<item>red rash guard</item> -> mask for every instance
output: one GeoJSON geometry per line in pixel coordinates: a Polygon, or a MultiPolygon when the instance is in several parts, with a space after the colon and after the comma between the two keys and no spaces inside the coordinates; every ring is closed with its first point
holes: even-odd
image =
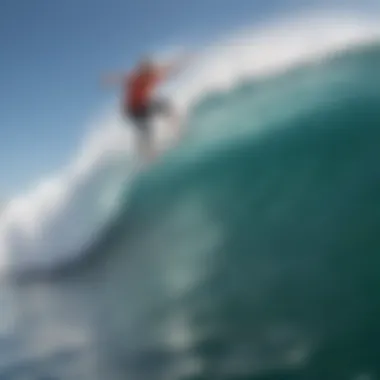
{"type": "Polygon", "coordinates": [[[152,70],[148,72],[137,72],[131,75],[126,81],[125,85],[124,106],[129,109],[136,110],[140,109],[148,105],[152,94],[157,86],[163,78],[162,79],[163,75],[158,71],[152,70]]]}

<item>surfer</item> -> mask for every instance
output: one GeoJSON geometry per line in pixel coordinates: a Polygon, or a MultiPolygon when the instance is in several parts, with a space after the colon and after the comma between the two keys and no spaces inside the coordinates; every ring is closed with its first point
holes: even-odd
{"type": "Polygon", "coordinates": [[[121,85],[123,94],[122,101],[122,110],[123,116],[131,120],[137,131],[139,143],[139,148],[145,159],[152,160],[155,155],[154,148],[152,142],[152,133],[151,120],[154,116],[161,115],[168,117],[171,121],[172,128],[178,128],[178,116],[173,107],[166,99],[154,99],[153,95],[157,87],[163,82],[179,72],[188,60],[188,57],[184,57],[166,64],[158,64],[148,57],[143,57],[131,72],[124,74],[115,74],[107,75],[104,79],[105,85],[121,85]]]}

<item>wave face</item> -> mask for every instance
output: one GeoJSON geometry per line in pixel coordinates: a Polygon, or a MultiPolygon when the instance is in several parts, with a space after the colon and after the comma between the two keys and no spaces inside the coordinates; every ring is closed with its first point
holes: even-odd
{"type": "Polygon", "coordinates": [[[215,134],[215,141],[195,148],[190,144],[171,153],[135,183],[115,223],[91,254],[102,258],[95,263],[104,285],[98,294],[107,319],[102,328],[121,360],[128,375],[140,379],[294,379],[330,379],[377,378],[380,374],[380,265],[380,173],[379,169],[380,155],[380,45],[373,44],[351,50],[270,78],[243,83],[224,95],[208,96],[194,111],[188,123],[195,134],[205,123],[215,134]]]}

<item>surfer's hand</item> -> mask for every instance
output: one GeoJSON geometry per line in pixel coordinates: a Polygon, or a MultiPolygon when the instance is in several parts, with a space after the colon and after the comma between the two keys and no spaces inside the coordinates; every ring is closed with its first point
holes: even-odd
{"type": "Polygon", "coordinates": [[[174,63],[175,66],[179,68],[183,68],[184,66],[188,64],[195,58],[195,54],[193,53],[188,53],[184,54],[178,59],[174,63]]]}
{"type": "Polygon", "coordinates": [[[195,54],[193,54],[187,53],[189,54],[185,54],[178,58],[174,60],[169,64],[168,64],[163,67],[163,71],[168,75],[175,75],[185,67],[183,66],[185,66],[190,63],[191,59],[194,58],[195,54]]]}

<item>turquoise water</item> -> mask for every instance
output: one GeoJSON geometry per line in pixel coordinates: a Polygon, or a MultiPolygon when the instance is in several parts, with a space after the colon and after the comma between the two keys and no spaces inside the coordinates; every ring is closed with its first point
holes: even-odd
{"type": "Polygon", "coordinates": [[[136,180],[121,204],[115,220],[80,261],[46,276],[13,282],[5,293],[8,305],[18,317],[15,322],[14,335],[5,337],[0,345],[7,348],[8,357],[0,368],[5,379],[224,379],[377,379],[380,375],[380,236],[380,148],[380,46],[364,47],[278,75],[251,82],[243,82],[227,93],[210,95],[197,105],[189,120],[189,134],[183,145],[171,152],[136,180]]]}

